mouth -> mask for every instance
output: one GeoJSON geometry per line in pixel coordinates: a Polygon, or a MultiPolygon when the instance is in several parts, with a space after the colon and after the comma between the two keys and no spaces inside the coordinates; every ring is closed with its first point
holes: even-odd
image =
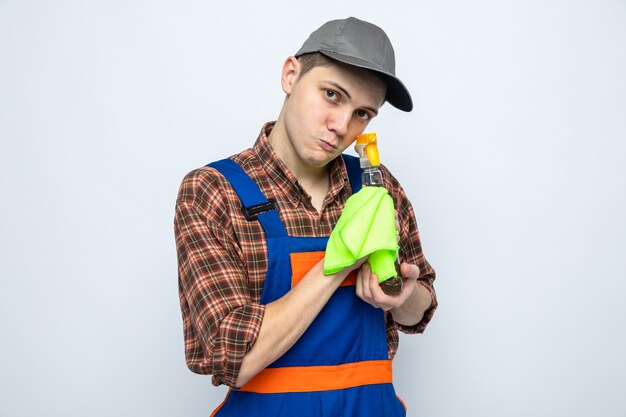
{"type": "Polygon", "coordinates": [[[327,151],[335,151],[339,148],[337,146],[333,144],[328,141],[321,139],[319,139],[320,146],[327,151]]]}

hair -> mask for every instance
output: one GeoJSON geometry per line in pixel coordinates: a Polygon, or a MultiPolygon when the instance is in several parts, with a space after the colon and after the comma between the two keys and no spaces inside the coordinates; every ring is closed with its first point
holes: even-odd
{"type": "Polygon", "coordinates": [[[301,70],[299,76],[300,79],[303,76],[308,72],[314,68],[320,66],[325,67],[329,67],[338,62],[336,60],[332,59],[321,53],[317,52],[308,53],[298,56],[297,58],[301,65],[301,70]]]}
{"type": "MultiPolygon", "coordinates": [[[[298,56],[297,58],[301,65],[301,69],[298,80],[315,67],[329,67],[335,65],[344,66],[349,65],[331,58],[319,52],[311,52],[313,53],[308,53],[298,56]]],[[[383,75],[375,71],[367,69],[367,72],[373,75],[387,86],[387,81],[383,75]]]]}

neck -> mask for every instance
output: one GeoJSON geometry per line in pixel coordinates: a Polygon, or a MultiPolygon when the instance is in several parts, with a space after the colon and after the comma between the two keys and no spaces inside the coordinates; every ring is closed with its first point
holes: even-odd
{"type": "Polygon", "coordinates": [[[323,183],[327,184],[329,177],[329,170],[327,165],[321,166],[316,166],[308,165],[303,161],[300,158],[293,148],[293,146],[288,138],[284,123],[282,121],[282,117],[279,117],[268,137],[269,142],[272,147],[278,156],[305,189],[307,189],[303,184],[323,183]]]}
{"type": "Polygon", "coordinates": [[[329,187],[329,169],[327,165],[318,167],[309,165],[302,161],[294,149],[288,137],[280,116],[267,139],[277,155],[294,175],[300,185],[311,198],[311,204],[320,213],[329,187]]]}

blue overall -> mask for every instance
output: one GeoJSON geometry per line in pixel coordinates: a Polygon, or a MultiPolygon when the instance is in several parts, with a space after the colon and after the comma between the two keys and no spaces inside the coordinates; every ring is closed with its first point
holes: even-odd
{"type": "MultiPolygon", "coordinates": [[[[353,286],[340,286],[300,339],[281,357],[264,371],[271,372],[277,368],[315,371],[310,378],[313,388],[319,383],[335,383],[334,369],[342,369],[350,373],[366,372],[359,365],[386,365],[389,370],[389,381],[382,383],[361,383],[355,386],[343,386],[339,389],[291,389],[290,381],[280,377],[278,382],[290,387],[283,392],[260,390],[246,390],[247,383],[241,390],[230,390],[222,405],[211,414],[216,417],[263,417],[278,416],[301,417],[346,417],[350,416],[369,417],[399,417],[407,415],[404,406],[396,395],[391,380],[391,362],[388,357],[384,312],[358,299],[353,286]]],[[[290,257],[292,253],[317,252],[325,250],[328,237],[289,237],[276,209],[272,208],[259,188],[240,166],[228,158],[208,165],[218,170],[230,182],[246,210],[251,214],[249,221],[259,221],[265,232],[268,256],[268,267],[260,304],[267,304],[284,296],[292,287],[292,267],[290,257]]],[[[353,193],[361,188],[359,163],[357,158],[343,155],[348,171],[353,193]]],[[[309,380],[307,373],[302,380],[309,380]]]]}

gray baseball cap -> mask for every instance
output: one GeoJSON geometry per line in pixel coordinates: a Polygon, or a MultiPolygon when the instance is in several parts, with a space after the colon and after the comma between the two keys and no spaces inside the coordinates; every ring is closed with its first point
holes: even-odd
{"type": "Polygon", "coordinates": [[[308,53],[319,52],[337,61],[378,72],[386,82],[387,86],[386,100],[395,107],[401,110],[409,112],[413,107],[412,99],[408,90],[395,74],[395,54],[391,43],[385,32],[376,25],[353,17],[329,21],[312,33],[295,55],[296,57],[308,53]]]}

